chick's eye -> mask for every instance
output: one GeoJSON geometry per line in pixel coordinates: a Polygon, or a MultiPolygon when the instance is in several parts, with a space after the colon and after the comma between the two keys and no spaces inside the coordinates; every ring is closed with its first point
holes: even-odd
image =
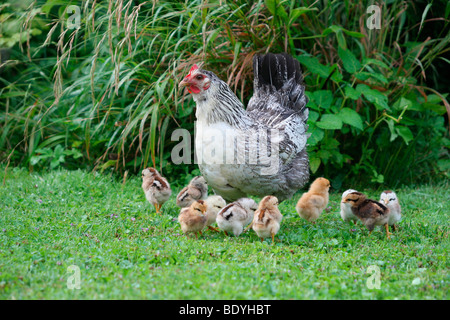
{"type": "Polygon", "coordinates": [[[394,201],[395,199],[396,198],[393,198],[389,199],[389,201],[394,201]]]}

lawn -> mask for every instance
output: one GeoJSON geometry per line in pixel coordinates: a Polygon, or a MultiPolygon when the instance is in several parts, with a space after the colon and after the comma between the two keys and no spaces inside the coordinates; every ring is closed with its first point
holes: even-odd
{"type": "MultiPolygon", "coordinates": [[[[450,202],[449,181],[431,186],[408,187],[396,190],[404,215],[397,232],[388,241],[383,230],[376,229],[369,238],[366,227],[343,222],[339,215],[339,203],[342,191],[332,191],[330,198],[330,211],[322,214],[315,226],[300,219],[295,210],[295,203],[301,195],[301,190],[292,199],[281,204],[280,209],[284,216],[280,230],[273,245],[270,239],[261,242],[252,230],[236,238],[206,230],[200,239],[183,235],[176,219],[179,211],[175,204],[175,196],[178,190],[174,190],[171,201],[162,206],[163,215],[156,215],[153,207],[145,199],[138,176],[130,178],[124,183],[107,175],[82,171],[54,171],[47,173],[30,173],[21,169],[8,169],[6,177],[2,167],[0,178],[6,180],[0,191],[0,299],[448,299],[449,281],[448,242],[450,202]],[[80,268],[80,289],[69,289],[67,283],[73,272],[67,270],[72,264],[80,268]],[[380,289],[370,286],[375,275],[368,271],[369,267],[380,270],[380,289]]],[[[359,190],[367,193],[371,198],[379,199],[380,190],[359,190]]]]}

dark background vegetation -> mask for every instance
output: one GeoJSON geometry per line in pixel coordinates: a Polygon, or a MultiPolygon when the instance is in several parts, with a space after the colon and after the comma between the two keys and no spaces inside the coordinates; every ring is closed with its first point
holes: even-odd
{"type": "Polygon", "coordinates": [[[0,72],[0,161],[6,166],[23,166],[35,171],[59,168],[96,170],[124,176],[138,173],[145,166],[157,166],[176,184],[183,184],[198,172],[196,165],[173,165],[169,159],[174,144],[170,138],[174,129],[183,128],[193,131],[195,116],[193,100],[176,87],[193,63],[204,62],[204,67],[228,82],[237,95],[247,102],[253,91],[252,57],[255,53],[288,52],[299,60],[303,68],[310,108],[308,149],[313,176],[328,176],[338,190],[344,183],[395,187],[400,185],[432,182],[449,177],[449,87],[449,20],[450,6],[448,1],[274,1],[100,1],[25,0],[4,2],[0,6],[0,45],[3,63],[0,72]],[[371,3],[381,6],[381,30],[369,30],[365,22],[372,14],[365,11],[371,3]],[[71,3],[81,8],[81,29],[68,29],[66,9],[71,3]]]}

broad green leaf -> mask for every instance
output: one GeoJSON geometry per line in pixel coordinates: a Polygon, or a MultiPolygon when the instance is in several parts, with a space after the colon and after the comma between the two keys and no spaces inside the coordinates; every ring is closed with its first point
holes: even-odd
{"type": "Polygon", "coordinates": [[[437,113],[437,114],[442,115],[446,113],[446,109],[444,105],[437,104],[431,103],[423,103],[422,106],[423,108],[431,110],[437,113]]]}
{"type": "Polygon", "coordinates": [[[322,35],[326,36],[332,32],[335,33],[339,48],[340,47],[346,49],[347,47],[345,38],[343,34],[343,29],[341,26],[333,25],[324,30],[322,33],[322,35]]]}
{"type": "Polygon", "coordinates": [[[349,86],[346,86],[344,90],[345,94],[346,97],[354,100],[358,100],[360,98],[361,94],[362,93],[353,88],[349,86]]]}
{"type": "Polygon", "coordinates": [[[394,121],[392,119],[388,119],[390,120],[387,120],[388,127],[390,131],[391,135],[390,140],[390,142],[394,141],[398,136],[397,131],[396,133],[394,121]]]}
{"type": "Polygon", "coordinates": [[[379,60],[368,58],[364,58],[362,61],[363,64],[366,65],[373,64],[381,67],[385,69],[389,69],[389,66],[387,65],[383,62],[379,60]]]}
{"type": "Polygon", "coordinates": [[[326,164],[332,155],[330,151],[323,149],[322,149],[317,152],[317,156],[326,164]]]}
{"type": "Polygon", "coordinates": [[[410,141],[414,139],[414,137],[411,131],[408,127],[402,126],[396,126],[396,129],[398,133],[404,140],[407,145],[408,145],[410,141]]]}
{"type": "Polygon", "coordinates": [[[322,109],[329,109],[332,103],[333,99],[333,95],[331,91],[329,90],[318,90],[314,92],[313,91],[312,98],[313,98],[315,103],[322,109]]]}
{"type": "Polygon", "coordinates": [[[327,66],[321,64],[317,58],[312,56],[307,56],[303,55],[298,57],[299,62],[304,65],[307,69],[309,71],[314,74],[316,74],[322,77],[322,78],[326,78],[329,76],[331,68],[327,66]]]}
{"type": "Polygon", "coordinates": [[[343,124],[341,119],[336,115],[332,114],[323,114],[320,121],[316,123],[317,126],[322,129],[333,130],[337,130],[341,129],[343,124]]]}
{"type": "Polygon", "coordinates": [[[317,145],[317,143],[321,141],[324,137],[324,132],[322,129],[318,128],[315,126],[310,126],[309,130],[307,131],[312,134],[311,135],[308,139],[307,141],[308,145],[313,146],[317,145]]]}
{"type": "Polygon", "coordinates": [[[408,107],[412,105],[412,102],[409,100],[403,97],[401,97],[393,104],[393,108],[396,110],[403,110],[403,108],[408,107]]]}
{"type": "Polygon", "coordinates": [[[358,84],[356,90],[363,94],[366,99],[370,102],[371,102],[380,110],[385,110],[383,109],[391,110],[388,104],[388,100],[386,96],[377,90],[372,89],[368,86],[363,84],[358,84]]]}
{"type": "Polygon", "coordinates": [[[355,75],[355,77],[358,79],[364,81],[370,78],[373,78],[383,83],[387,84],[388,82],[388,81],[382,74],[373,72],[360,72],[355,75]]]}
{"type": "Polygon", "coordinates": [[[321,159],[317,157],[315,157],[310,159],[310,168],[312,173],[314,174],[318,169],[321,163],[321,159]]]}
{"type": "Polygon", "coordinates": [[[339,47],[338,50],[338,54],[341,59],[343,63],[344,69],[348,72],[352,74],[357,72],[357,71],[361,69],[361,65],[357,58],[354,55],[350,50],[339,47]]]}
{"type": "Polygon", "coordinates": [[[443,172],[446,171],[446,172],[450,172],[450,159],[441,159],[437,161],[437,163],[439,170],[443,172]]]}
{"type": "Polygon", "coordinates": [[[319,117],[320,116],[318,112],[312,111],[310,111],[309,114],[308,119],[308,123],[315,123],[319,117]]]}
{"type": "Polygon", "coordinates": [[[343,108],[338,115],[342,122],[348,124],[361,130],[363,130],[363,122],[361,117],[357,112],[352,109],[348,108],[343,108]]]}

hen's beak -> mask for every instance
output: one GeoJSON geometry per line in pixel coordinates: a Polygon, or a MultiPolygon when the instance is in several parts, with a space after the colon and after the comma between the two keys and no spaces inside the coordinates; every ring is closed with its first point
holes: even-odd
{"type": "Polygon", "coordinates": [[[188,78],[185,78],[180,82],[178,87],[181,88],[191,85],[191,83],[190,83],[188,78]]]}

